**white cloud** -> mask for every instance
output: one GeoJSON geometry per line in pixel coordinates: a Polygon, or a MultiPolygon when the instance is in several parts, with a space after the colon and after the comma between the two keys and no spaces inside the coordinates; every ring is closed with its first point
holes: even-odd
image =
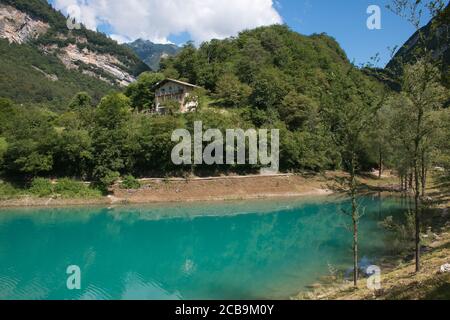
{"type": "Polygon", "coordinates": [[[143,38],[160,43],[167,43],[170,35],[175,35],[185,32],[189,33],[192,39],[197,43],[215,38],[223,38],[235,35],[241,30],[266,25],[282,23],[282,19],[275,8],[273,0],[228,0],[224,1],[210,0],[76,0],[54,0],[54,6],[66,14],[70,5],[78,5],[80,9],[80,20],[89,28],[95,30],[100,24],[109,24],[113,30],[114,38],[121,41],[143,38]]]}

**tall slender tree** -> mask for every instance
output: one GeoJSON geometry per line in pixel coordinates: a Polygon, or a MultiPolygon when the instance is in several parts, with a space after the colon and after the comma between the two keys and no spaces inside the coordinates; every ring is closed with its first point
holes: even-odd
{"type": "Polygon", "coordinates": [[[413,58],[416,60],[402,65],[403,72],[402,91],[408,101],[405,106],[409,107],[409,120],[403,119],[409,122],[412,128],[412,152],[409,156],[412,160],[412,171],[414,195],[415,235],[415,256],[416,272],[420,272],[420,258],[421,242],[420,238],[421,222],[421,214],[423,210],[421,195],[425,195],[426,185],[426,167],[430,149],[426,143],[428,138],[432,133],[435,126],[430,120],[431,112],[443,105],[445,97],[443,89],[439,84],[440,74],[437,66],[438,62],[428,48],[426,36],[421,27],[423,15],[427,9],[432,17],[438,17],[445,9],[446,3],[442,0],[392,0],[388,8],[397,15],[404,18],[414,26],[417,31],[417,41],[419,50],[413,58]]]}
{"type": "Polygon", "coordinates": [[[333,133],[333,139],[339,151],[343,164],[343,169],[347,172],[347,177],[339,181],[339,188],[350,196],[351,204],[351,211],[346,213],[350,216],[352,221],[353,245],[353,279],[354,285],[356,288],[359,276],[358,258],[359,252],[359,224],[364,210],[360,206],[358,199],[358,184],[357,174],[359,167],[359,149],[361,144],[361,140],[365,131],[373,120],[384,99],[383,93],[376,94],[376,90],[370,83],[366,83],[360,79],[354,69],[349,69],[346,75],[336,76],[332,91],[328,96],[322,108],[322,114],[328,124],[329,128],[333,133]]]}
{"type": "Polygon", "coordinates": [[[432,113],[442,107],[445,100],[445,89],[439,84],[439,70],[426,62],[424,59],[413,65],[405,66],[402,84],[403,91],[401,97],[403,103],[399,104],[402,110],[399,110],[399,116],[406,127],[406,133],[402,132],[404,141],[410,148],[410,154],[405,156],[411,159],[413,178],[414,201],[415,223],[415,246],[416,272],[420,271],[420,252],[421,242],[420,238],[422,205],[422,196],[426,183],[426,169],[428,162],[426,162],[431,153],[430,140],[434,133],[439,127],[432,113]]]}

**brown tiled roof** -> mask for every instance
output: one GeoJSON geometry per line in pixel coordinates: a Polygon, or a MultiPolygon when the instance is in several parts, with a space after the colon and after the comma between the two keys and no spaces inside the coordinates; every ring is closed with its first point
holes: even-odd
{"type": "Polygon", "coordinates": [[[163,85],[168,82],[173,82],[184,86],[188,86],[194,88],[200,88],[200,87],[189,83],[178,80],[168,78],[156,84],[155,88],[157,88],[163,85]]]}

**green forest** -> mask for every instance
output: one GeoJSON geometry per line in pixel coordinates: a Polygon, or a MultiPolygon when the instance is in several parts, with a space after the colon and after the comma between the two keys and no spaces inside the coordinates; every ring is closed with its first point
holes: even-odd
{"type": "MultiPolygon", "coordinates": [[[[183,175],[192,173],[200,175],[232,172],[245,173],[255,172],[260,168],[248,166],[206,166],[178,167],[171,164],[170,153],[174,145],[171,141],[172,130],[179,128],[192,129],[194,121],[201,120],[209,128],[225,129],[230,128],[276,128],[281,130],[281,169],[286,172],[337,170],[349,168],[348,154],[359,172],[386,167],[394,169],[405,179],[411,174],[411,159],[407,157],[412,148],[414,123],[417,111],[421,113],[426,131],[420,146],[421,160],[426,168],[434,166],[448,167],[448,121],[448,109],[443,108],[447,92],[441,84],[439,69],[424,58],[406,67],[402,77],[396,79],[402,91],[391,90],[390,81],[382,81],[369,70],[353,66],[335,40],[326,35],[301,36],[285,26],[271,26],[243,32],[238,37],[220,41],[216,40],[202,44],[198,49],[188,43],[177,56],[163,61],[160,73],[143,73],[136,82],[122,92],[116,91],[103,97],[101,101],[89,91],[75,94],[69,103],[50,108],[37,104],[22,104],[20,99],[1,99],[0,107],[1,166],[3,175],[18,180],[28,181],[34,177],[70,177],[107,183],[120,176],[131,175],[137,177],[183,175]],[[151,108],[154,100],[153,86],[166,77],[182,79],[203,87],[204,91],[198,93],[202,104],[197,112],[188,114],[152,115],[141,112],[151,108]],[[416,103],[425,100],[424,110],[416,110],[416,103]]],[[[23,89],[30,93],[34,89],[43,94],[38,88],[23,89]]],[[[54,93],[53,88],[47,86],[46,91],[54,93]]]]}
{"type": "Polygon", "coordinates": [[[23,44],[10,44],[7,39],[0,39],[0,97],[8,98],[18,104],[39,105],[57,112],[67,111],[68,106],[73,96],[79,92],[87,92],[97,104],[103,96],[113,91],[118,91],[119,88],[111,84],[116,82],[111,75],[97,68],[78,62],[78,70],[68,70],[61,62],[57,56],[58,50],[70,44],[77,44],[80,50],[86,48],[94,52],[112,54],[123,64],[124,71],[136,76],[145,71],[151,70],[129,48],[118,44],[102,33],[92,31],[87,29],[83,26],[79,29],[69,30],[66,25],[66,19],[60,12],[56,11],[44,0],[1,0],[0,4],[10,5],[25,13],[50,25],[49,30],[38,38],[23,44]],[[41,47],[47,45],[52,45],[58,47],[54,54],[43,54],[41,47]],[[80,72],[85,70],[94,72],[110,82],[102,81],[80,72]],[[75,40],[80,37],[85,38],[86,42],[80,43],[75,40]],[[49,79],[49,75],[57,78],[57,81],[49,79]]]}

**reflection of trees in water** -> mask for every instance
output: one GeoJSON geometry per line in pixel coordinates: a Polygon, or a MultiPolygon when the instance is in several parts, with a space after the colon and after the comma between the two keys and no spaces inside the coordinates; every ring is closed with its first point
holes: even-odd
{"type": "MultiPolygon", "coordinates": [[[[147,298],[172,298],[180,296],[186,298],[262,298],[256,294],[267,288],[284,284],[296,289],[305,281],[313,282],[310,278],[327,272],[327,263],[341,264],[351,260],[346,255],[352,239],[342,226],[346,217],[337,213],[346,203],[321,202],[301,203],[292,202],[287,205],[276,204],[284,209],[270,213],[257,213],[241,215],[214,216],[223,209],[198,207],[204,217],[195,217],[195,210],[185,216],[178,206],[163,213],[169,216],[172,209],[179,218],[165,219],[155,219],[162,211],[153,212],[127,208],[111,210],[92,208],[88,215],[85,210],[53,210],[36,215],[26,215],[21,219],[1,220],[0,228],[7,226],[8,234],[0,233],[2,251],[9,261],[1,261],[15,268],[18,275],[33,271],[29,278],[40,279],[42,286],[51,289],[54,295],[67,296],[65,285],[65,268],[72,263],[81,266],[84,282],[91,284],[92,294],[105,291],[113,298],[132,297],[133,291],[147,298]],[[30,261],[30,265],[23,265],[23,260],[15,252],[29,255],[25,260],[30,261]],[[7,239],[19,239],[15,242],[3,245],[7,239]],[[62,275],[63,281],[56,276],[62,275]]],[[[227,210],[253,212],[249,206],[241,208],[226,203],[227,210]]],[[[379,214],[378,210],[368,210],[367,219],[371,220],[376,214],[375,225],[379,214]]],[[[367,205],[376,207],[373,199],[368,199],[367,205]]],[[[373,228],[373,223],[366,223],[369,228],[373,228]]],[[[4,268],[0,267],[1,274],[6,272],[4,268]]],[[[363,221],[363,229],[367,226],[363,221]]]]}

